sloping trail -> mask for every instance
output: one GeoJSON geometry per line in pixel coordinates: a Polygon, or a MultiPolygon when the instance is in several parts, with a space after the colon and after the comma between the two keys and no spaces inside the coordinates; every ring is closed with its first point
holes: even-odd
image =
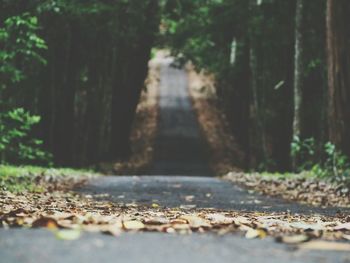
{"type": "MultiPolygon", "coordinates": [[[[77,191],[94,196],[95,198],[118,203],[157,204],[168,207],[178,207],[182,205],[200,208],[215,208],[242,211],[290,211],[294,213],[321,213],[331,215],[337,212],[337,208],[327,209],[313,208],[283,201],[279,199],[253,194],[230,183],[213,177],[209,169],[205,149],[186,88],[186,76],[184,70],[170,68],[170,60],[162,60],[162,66],[160,104],[160,126],[155,152],[155,164],[150,172],[151,176],[110,176],[96,179],[77,191]]],[[[80,239],[73,241],[63,241],[55,239],[49,231],[42,229],[0,229],[0,262],[13,263],[81,262],[88,263],[102,262],[169,263],[187,262],[196,263],[263,262],[309,263],[324,262],[336,262],[343,263],[350,262],[349,253],[309,251],[293,251],[269,238],[262,240],[248,240],[238,235],[219,236],[210,234],[174,235],[159,233],[144,233],[134,234],[126,233],[117,238],[105,235],[85,233],[80,239]]]]}
{"type": "Polygon", "coordinates": [[[172,67],[173,59],[161,57],[156,60],[160,64],[159,115],[158,133],[155,144],[154,164],[148,175],[142,176],[110,176],[94,180],[79,191],[88,194],[98,196],[97,198],[108,201],[150,205],[154,203],[168,207],[190,206],[198,208],[213,208],[243,211],[258,211],[304,213],[308,214],[315,213],[330,215],[336,214],[339,209],[335,208],[324,209],[306,206],[271,197],[251,193],[231,183],[214,177],[209,167],[207,147],[200,131],[199,125],[189,96],[187,75],[185,70],[172,67]]]}
{"type": "Polygon", "coordinates": [[[186,72],[182,69],[171,67],[172,58],[160,58],[158,61],[161,67],[160,74],[161,75],[159,92],[159,101],[160,113],[158,125],[158,132],[155,144],[155,154],[153,167],[149,173],[152,175],[176,175],[199,176],[211,176],[212,174],[209,168],[207,150],[204,139],[202,137],[197,119],[193,110],[188,90],[188,81],[186,72]]]}

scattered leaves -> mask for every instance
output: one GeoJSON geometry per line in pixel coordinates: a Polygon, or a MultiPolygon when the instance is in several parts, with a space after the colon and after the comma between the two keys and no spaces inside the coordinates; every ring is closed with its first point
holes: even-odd
{"type": "Polygon", "coordinates": [[[343,185],[335,185],[330,182],[321,180],[316,178],[306,178],[302,176],[295,175],[291,178],[264,176],[260,174],[248,174],[240,172],[230,172],[224,176],[224,179],[240,184],[249,189],[266,195],[282,197],[284,199],[291,201],[295,201],[315,206],[334,207],[350,207],[350,198],[349,191],[345,191],[346,187],[343,185]]]}
{"type": "MultiPolygon", "coordinates": [[[[211,232],[221,235],[225,234],[240,233],[250,239],[257,238],[274,237],[279,242],[296,246],[315,241],[326,241],[332,243],[342,240],[346,242],[350,239],[350,232],[349,228],[350,216],[340,214],[330,217],[318,215],[292,215],[288,213],[264,213],[191,208],[167,208],[151,204],[147,206],[140,206],[133,204],[119,204],[103,201],[97,201],[91,196],[81,196],[70,192],[54,191],[42,193],[20,193],[0,192],[0,226],[5,228],[12,227],[41,227],[49,229],[59,238],[65,240],[71,240],[78,239],[83,231],[103,233],[118,237],[124,232],[156,231],[171,234],[185,234],[211,232]]],[[[306,249],[323,249],[324,243],[313,243],[308,247],[300,247],[306,249]]],[[[346,245],[332,245],[327,249],[346,250],[346,245]]]]}

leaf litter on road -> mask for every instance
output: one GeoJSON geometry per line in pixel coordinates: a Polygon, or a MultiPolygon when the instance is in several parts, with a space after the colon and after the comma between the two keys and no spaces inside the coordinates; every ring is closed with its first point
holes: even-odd
{"type": "Polygon", "coordinates": [[[97,232],[111,235],[116,237],[125,232],[154,232],[183,234],[200,233],[215,233],[219,235],[238,233],[247,239],[271,237],[276,239],[276,241],[295,246],[301,249],[320,249],[345,250],[349,249],[350,225],[350,215],[338,214],[334,216],[310,215],[294,215],[287,212],[283,213],[272,213],[229,211],[214,209],[200,209],[192,207],[180,208],[165,208],[151,203],[149,206],[139,206],[135,204],[119,204],[95,200],[90,196],[83,196],[70,192],[59,191],[40,193],[21,193],[15,194],[4,191],[0,193],[0,226],[7,228],[17,227],[46,228],[53,232],[57,238],[64,240],[78,240],[82,232],[97,232]]]}
{"type": "Polygon", "coordinates": [[[300,175],[296,175],[292,178],[267,177],[257,173],[248,174],[241,172],[229,172],[222,178],[243,186],[248,189],[249,192],[257,192],[266,195],[273,196],[277,196],[286,200],[317,206],[328,207],[350,207],[350,190],[347,185],[343,183],[339,184],[335,184],[329,181],[322,180],[318,178],[305,178],[300,175]]]}

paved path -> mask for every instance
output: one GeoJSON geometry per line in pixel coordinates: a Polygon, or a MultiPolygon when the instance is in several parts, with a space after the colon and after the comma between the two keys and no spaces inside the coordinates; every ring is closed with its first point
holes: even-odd
{"type": "Polygon", "coordinates": [[[118,238],[105,235],[84,234],[82,238],[76,241],[62,241],[55,239],[49,231],[41,230],[21,230],[0,231],[0,262],[7,263],[113,263],[121,262],[131,263],[323,263],[327,262],[334,263],[350,263],[350,253],[328,252],[323,254],[318,251],[294,251],[269,239],[263,241],[257,240],[248,240],[235,235],[223,236],[196,234],[185,236],[166,234],[147,233],[139,234],[125,234],[118,238]]]}
{"type": "Polygon", "coordinates": [[[301,213],[305,214],[316,213],[328,215],[334,215],[341,210],[342,214],[346,212],[350,213],[350,209],[327,208],[327,209],[317,208],[286,201],[280,199],[252,193],[233,184],[222,180],[218,178],[206,177],[170,176],[121,176],[115,177],[111,176],[98,179],[93,181],[87,186],[80,190],[81,192],[92,195],[97,195],[96,199],[111,201],[121,203],[133,203],[149,205],[156,203],[162,206],[170,207],[191,206],[198,208],[212,208],[245,211],[259,211],[282,212],[301,213]],[[193,196],[193,200],[190,201],[186,200],[188,196],[193,196]]]}
{"type": "Polygon", "coordinates": [[[211,172],[208,166],[207,151],[205,143],[200,133],[200,129],[194,112],[192,108],[191,101],[189,95],[187,81],[187,74],[183,69],[179,69],[169,66],[173,60],[169,58],[167,59],[160,59],[159,62],[162,65],[161,72],[159,102],[160,112],[157,137],[155,145],[155,151],[154,164],[153,168],[149,173],[153,175],[177,175],[200,176],[210,176],[211,172]]]}
{"type": "MultiPolygon", "coordinates": [[[[154,176],[138,176],[106,177],[93,181],[79,191],[93,195],[108,194],[104,199],[115,202],[148,204],[157,203],[164,206],[177,207],[182,205],[200,207],[207,207],[245,211],[290,211],[294,213],[312,213],[335,214],[339,209],[319,209],[302,206],[277,199],[250,193],[232,184],[213,177],[207,165],[204,143],[199,131],[186,89],[186,78],[184,71],[170,68],[167,61],[163,61],[160,102],[161,110],[159,135],[156,145],[155,165],[150,172],[154,176]],[[192,201],[185,201],[188,195],[194,196],[192,201]]],[[[237,235],[218,236],[209,234],[195,234],[187,236],[155,233],[124,234],[120,237],[116,238],[100,234],[84,234],[81,239],[74,241],[59,241],[49,231],[34,229],[0,229],[0,262],[9,263],[72,263],[121,262],[144,263],[245,263],[283,263],[316,263],[321,262],[350,263],[350,253],[296,251],[290,250],[286,246],[275,243],[272,239],[258,240],[248,240],[237,235]]]]}

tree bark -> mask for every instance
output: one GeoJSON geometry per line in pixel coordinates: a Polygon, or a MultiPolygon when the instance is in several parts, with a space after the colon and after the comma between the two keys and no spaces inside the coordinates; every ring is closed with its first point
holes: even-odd
{"type": "MultiPolygon", "coordinates": [[[[123,54],[125,59],[121,59],[126,64],[121,68],[122,72],[116,72],[116,75],[122,79],[117,79],[112,92],[111,128],[111,136],[110,153],[112,159],[127,159],[130,154],[130,136],[132,125],[142,89],[147,75],[148,67],[148,61],[150,57],[151,49],[155,38],[154,31],[155,33],[159,23],[157,17],[159,1],[149,0],[146,9],[147,14],[146,17],[153,18],[149,20],[149,24],[146,31],[137,38],[137,43],[134,43],[134,48],[129,49],[125,45],[125,50],[130,50],[130,54],[123,54]]],[[[124,44],[129,46],[129,43],[124,44]]]]}
{"type": "MultiPolygon", "coordinates": [[[[302,122],[302,105],[303,91],[302,93],[303,85],[303,79],[304,65],[303,60],[304,36],[303,34],[304,0],[297,0],[296,7],[295,32],[295,43],[294,76],[294,103],[293,126],[293,138],[297,137],[301,138],[302,122]]],[[[294,156],[292,156],[292,168],[296,169],[298,162],[297,158],[294,156]]]]}
{"type": "Polygon", "coordinates": [[[350,54],[349,47],[350,35],[348,30],[347,32],[348,20],[349,1],[345,0],[327,0],[327,50],[328,72],[328,124],[329,140],[349,156],[350,152],[350,76],[349,72],[350,68],[350,54]]]}

